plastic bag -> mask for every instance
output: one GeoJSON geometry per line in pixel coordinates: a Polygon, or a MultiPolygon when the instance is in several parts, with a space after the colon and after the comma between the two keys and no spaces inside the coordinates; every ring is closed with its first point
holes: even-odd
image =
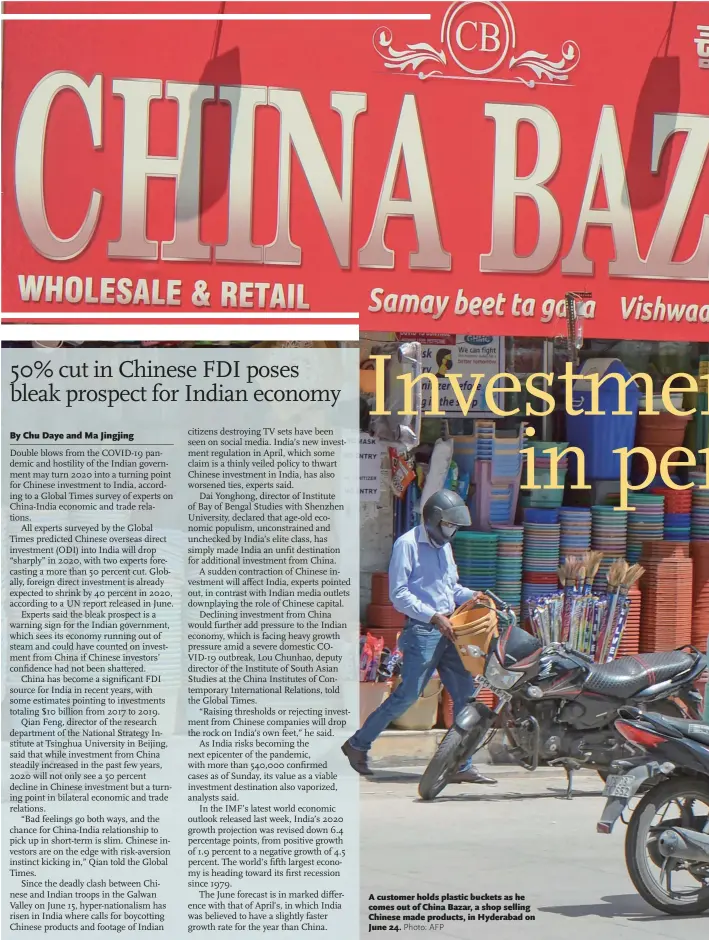
{"type": "Polygon", "coordinates": [[[415,473],[409,461],[394,448],[389,448],[389,453],[391,469],[391,485],[394,495],[399,498],[402,498],[408,487],[415,478],[415,473]]]}
{"type": "Polygon", "coordinates": [[[364,681],[376,681],[377,675],[379,670],[382,657],[382,653],[384,648],[384,639],[375,637],[368,633],[366,639],[365,648],[371,650],[371,657],[364,681]]]}
{"type": "Polygon", "coordinates": [[[389,356],[384,362],[384,410],[392,413],[387,415],[377,415],[370,412],[377,410],[376,394],[365,396],[370,413],[369,431],[373,436],[381,440],[401,443],[407,449],[412,449],[419,445],[421,429],[422,395],[420,382],[415,385],[412,392],[412,410],[414,414],[400,414],[405,408],[405,383],[397,377],[408,373],[413,380],[422,374],[421,344],[416,342],[399,344],[387,343],[373,347],[371,356],[389,356]]]}

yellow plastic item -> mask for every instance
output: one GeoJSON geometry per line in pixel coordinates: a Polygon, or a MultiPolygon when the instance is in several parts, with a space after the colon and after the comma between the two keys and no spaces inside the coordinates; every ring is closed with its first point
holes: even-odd
{"type": "Polygon", "coordinates": [[[498,618],[495,610],[479,604],[474,600],[468,602],[457,609],[450,619],[456,638],[456,646],[464,666],[474,676],[482,675],[484,670],[484,657],[471,657],[467,650],[468,646],[477,646],[486,654],[493,638],[498,637],[498,618]]]}
{"type": "Polygon", "coordinates": [[[386,682],[359,682],[360,694],[359,698],[360,708],[360,728],[366,720],[388,697],[390,693],[390,685],[386,682]]]}
{"type": "MultiPolygon", "coordinates": [[[[434,675],[428,682],[421,697],[399,718],[393,721],[392,725],[399,730],[416,731],[432,730],[437,722],[442,686],[441,679],[434,675]]],[[[393,688],[397,687],[400,681],[396,679],[393,688]]]]}

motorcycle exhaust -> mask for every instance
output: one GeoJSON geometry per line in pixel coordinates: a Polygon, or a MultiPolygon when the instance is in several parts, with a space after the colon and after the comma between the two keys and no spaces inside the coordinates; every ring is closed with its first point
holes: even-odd
{"type": "Polygon", "coordinates": [[[709,863],[709,834],[704,834],[692,830],[680,828],[664,830],[658,841],[659,853],[666,858],[674,858],[692,862],[709,863]]]}

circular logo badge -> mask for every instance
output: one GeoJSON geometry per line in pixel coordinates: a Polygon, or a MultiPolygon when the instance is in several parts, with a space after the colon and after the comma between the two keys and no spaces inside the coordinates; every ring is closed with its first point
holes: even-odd
{"type": "Polygon", "coordinates": [[[509,13],[504,5],[493,0],[466,0],[449,8],[442,25],[441,41],[445,42],[451,57],[462,70],[474,76],[483,76],[493,72],[502,65],[515,45],[515,35],[514,24],[509,13]]]}

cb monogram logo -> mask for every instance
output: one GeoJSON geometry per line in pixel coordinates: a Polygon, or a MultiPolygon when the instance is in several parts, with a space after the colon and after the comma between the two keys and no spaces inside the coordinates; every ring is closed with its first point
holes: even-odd
{"type": "Polygon", "coordinates": [[[495,71],[503,64],[510,49],[510,45],[514,46],[514,25],[505,6],[490,0],[474,0],[470,2],[454,4],[448,10],[442,23],[442,39],[446,44],[453,61],[464,71],[473,76],[485,76],[495,71]],[[478,10],[487,18],[478,18],[478,10]]]}
{"type": "Polygon", "coordinates": [[[443,18],[440,34],[440,47],[424,42],[409,43],[402,49],[394,49],[391,29],[382,26],[375,33],[373,39],[375,49],[382,58],[386,68],[403,72],[409,70],[421,79],[464,79],[519,84],[532,88],[538,84],[567,83],[570,74],[580,62],[580,49],[574,41],[564,41],[559,59],[531,50],[515,56],[517,41],[515,25],[507,6],[496,0],[461,0],[450,5],[443,18]]]}

